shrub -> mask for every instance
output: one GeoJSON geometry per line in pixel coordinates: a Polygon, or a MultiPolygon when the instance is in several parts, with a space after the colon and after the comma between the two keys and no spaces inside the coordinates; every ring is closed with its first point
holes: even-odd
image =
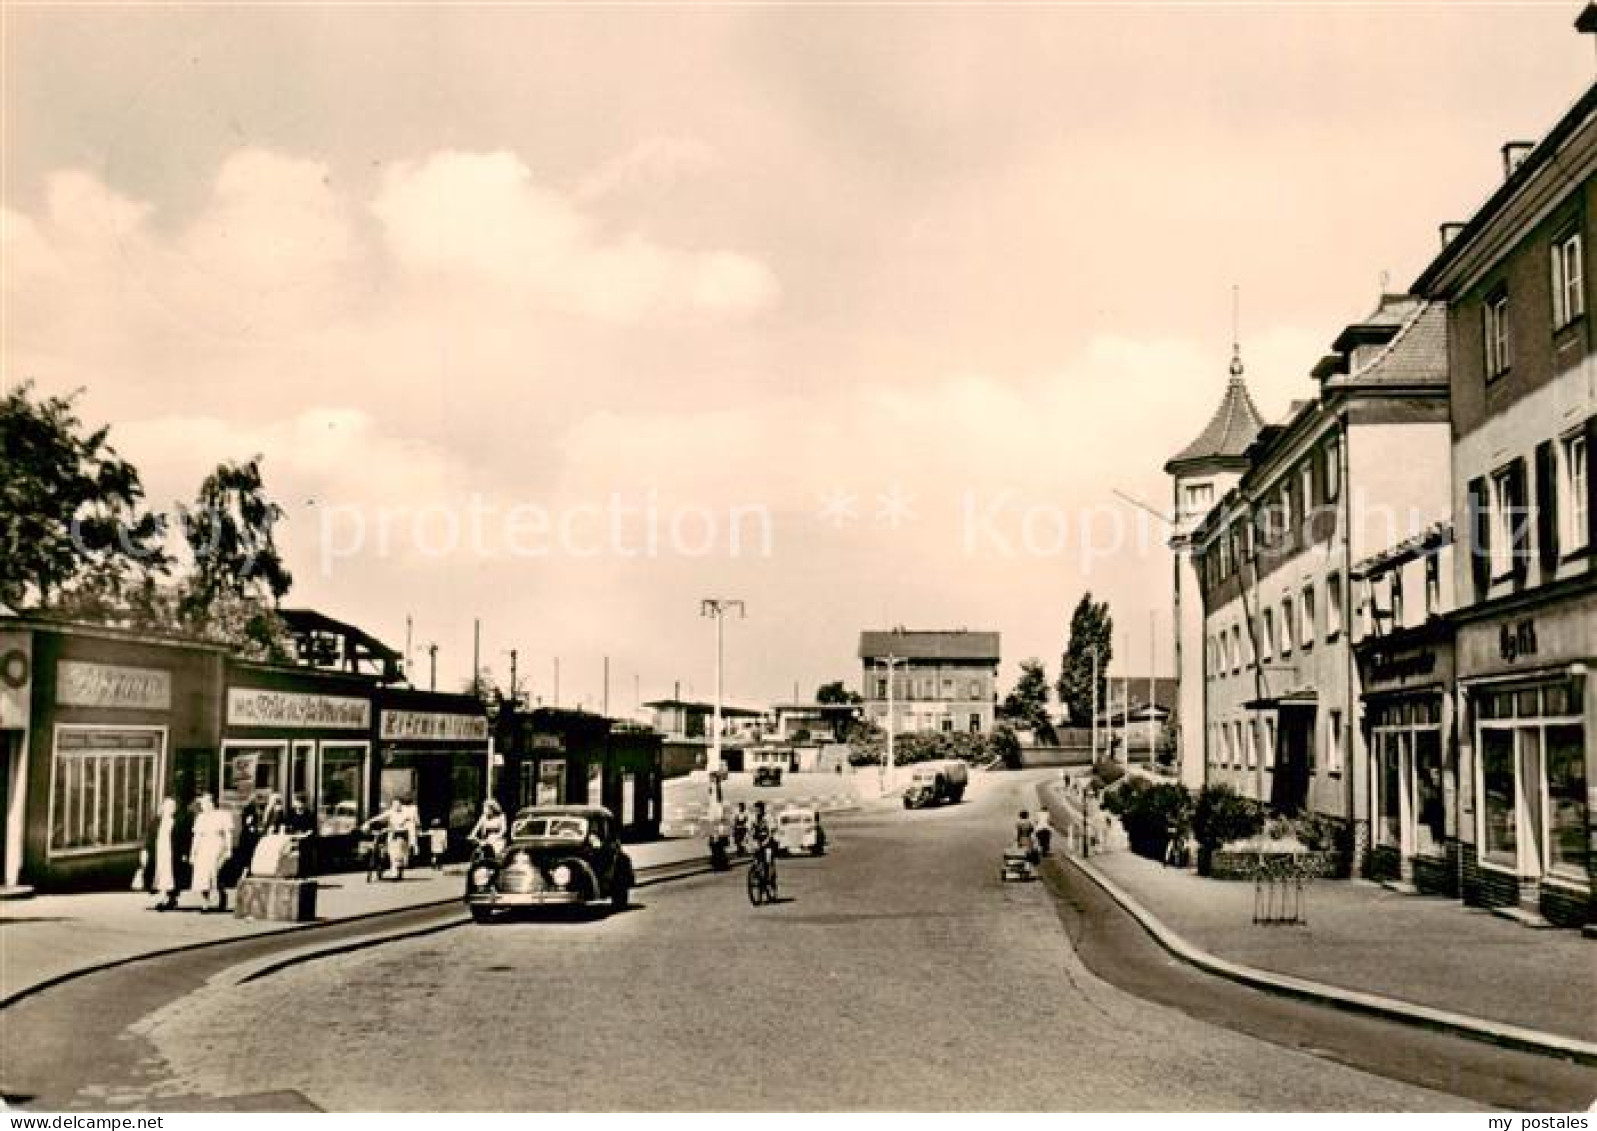
{"type": "Polygon", "coordinates": [[[1193,814],[1192,827],[1198,847],[1199,872],[1207,875],[1209,862],[1214,851],[1229,843],[1257,835],[1264,828],[1264,810],[1257,802],[1242,796],[1226,784],[1207,785],[1200,791],[1193,814]]]}
{"type": "Polygon", "coordinates": [[[1132,851],[1151,859],[1164,860],[1170,839],[1185,837],[1191,817],[1193,801],[1185,787],[1175,783],[1152,783],[1140,778],[1129,778],[1114,792],[1121,796],[1121,819],[1132,851]],[[1137,788],[1130,788],[1135,781],[1137,788]]]}
{"type": "Polygon", "coordinates": [[[1092,783],[1099,793],[1103,793],[1126,775],[1125,768],[1112,761],[1099,761],[1094,764],[1091,771],[1092,783]]]}
{"type": "Polygon", "coordinates": [[[1307,813],[1293,820],[1294,832],[1300,842],[1310,851],[1346,853],[1347,833],[1344,825],[1336,819],[1320,813],[1307,813]]]}

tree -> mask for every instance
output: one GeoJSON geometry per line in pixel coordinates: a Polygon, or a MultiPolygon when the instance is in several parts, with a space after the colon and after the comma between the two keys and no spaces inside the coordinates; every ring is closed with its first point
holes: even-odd
{"type": "Polygon", "coordinates": [[[1057,688],[1059,699],[1073,725],[1081,726],[1090,725],[1096,694],[1098,705],[1103,705],[1107,669],[1113,656],[1112,639],[1113,624],[1107,602],[1094,602],[1088,591],[1082,597],[1072,615],[1067,646],[1063,655],[1057,688]],[[1094,688],[1095,651],[1098,688],[1094,688]]]}
{"type": "Polygon", "coordinates": [[[1014,687],[1000,704],[999,713],[1008,722],[1030,729],[1040,741],[1051,744],[1057,740],[1048,712],[1048,685],[1044,664],[1035,657],[1020,662],[1021,673],[1014,687]]]}
{"type": "Polygon", "coordinates": [[[815,697],[817,704],[857,704],[863,701],[858,693],[846,688],[842,680],[838,680],[821,685],[816,692],[815,697]]]}
{"type": "Polygon", "coordinates": [[[108,426],[86,433],[74,405],[81,391],[64,398],[33,399],[31,381],[14,389],[0,401],[0,601],[14,606],[52,608],[78,615],[118,612],[149,598],[170,563],[162,546],[165,518],[145,508],[143,485],[136,469],[120,457],[108,442],[108,426]]]}
{"type": "Polygon", "coordinates": [[[292,575],[285,566],[275,540],[274,527],[283,517],[283,511],[267,497],[260,468],[260,455],[242,463],[222,462],[203,482],[192,507],[178,505],[181,527],[191,560],[179,586],[175,612],[180,627],[192,634],[240,647],[247,655],[271,659],[291,659],[293,646],[275,608],[292,585],[292,575]]]}

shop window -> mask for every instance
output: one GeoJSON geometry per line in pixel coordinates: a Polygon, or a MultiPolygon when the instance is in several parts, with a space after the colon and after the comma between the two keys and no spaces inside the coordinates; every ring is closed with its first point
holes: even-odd
{"type": "Polygon", "coordinates": [[[365,747],[347,747],[323,745],[321,758],[317,810],[318,830],[323,836],[349,835],[367,818],[365,789],[367,756],[365,747]]]}
{"type": "Polygon", "coordinates": [[[1584,727],[1578,723],[1549,725],[1546,732],[1547,779],[1549,798],[1549,850],[1551,867],[1581,880],[1586,878],[1589,849],[1587,827],[1587,781],[1584,750],[1584,727]]]}
{"type": "Polygon", "coordinates": [[[114,850],[140,845],[160,800],[160,769],[164,746],[164,732],[154,729],[114,729],[63,727],[57,729],[50,798],[50,831],[49,850],[52,855],[114,850]]]}
{"type": "Polygon", "coordinates": [[[1484,826],[1484,856],[1488,861],[1511,868],[1517,865],[1518,836],[1514,753],[1515,749],[1514,732],[1509,728],[1489,727],[1481,730],[1481,762],[1484,826]]]}
{"type": "Polygon", "coordinates": [[[537,789],[535,803],[539,805],[564,804],[565,769],[567,765],[563,759],[539,761],[538,766],[537,789]]]}
{"type": "Polygon", "coordinates": [[[287,747],[285,743],[259,744],[230,742],[225,744],[222,754],[223,778],[221,806],[235,810],[243,809],[253,798],[284,793],[284,762],[287,756],[287,747]]]}
{"type": "Polygon", "coordinates": [[[623,827],[631,827],[637,819],[637,775],[631,771],[622,773],[621,788],[621,808],[620,821],[623,827]]]}

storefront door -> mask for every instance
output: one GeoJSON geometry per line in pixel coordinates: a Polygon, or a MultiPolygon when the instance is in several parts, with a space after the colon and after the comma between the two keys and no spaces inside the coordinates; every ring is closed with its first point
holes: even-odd
{"type": "Polygon", "coordinates": [[[1404,731],[1382,731],[1377,734],[1379,769],[1377,780],[1378,844],[1395,848],[1405,860],[1414,854],[1411,733],[1404,731]]]}

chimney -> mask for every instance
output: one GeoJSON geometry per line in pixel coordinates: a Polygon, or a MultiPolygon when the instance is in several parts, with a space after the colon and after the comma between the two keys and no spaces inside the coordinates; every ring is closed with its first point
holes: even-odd
{"type": "Polygon", "coordinates": [[[1592,35],[1597,32],[1597,3],[1588,2],[1574,22],[1574,26],[1578,32],[1588,35],[1592,35]]]}
{"type": "Polygon", "coordinates": [[[1536,143],[1532,141],[1509,141],[1501,149],[1505,179],[1511,176],[1535,147],[1536,143]]]}

